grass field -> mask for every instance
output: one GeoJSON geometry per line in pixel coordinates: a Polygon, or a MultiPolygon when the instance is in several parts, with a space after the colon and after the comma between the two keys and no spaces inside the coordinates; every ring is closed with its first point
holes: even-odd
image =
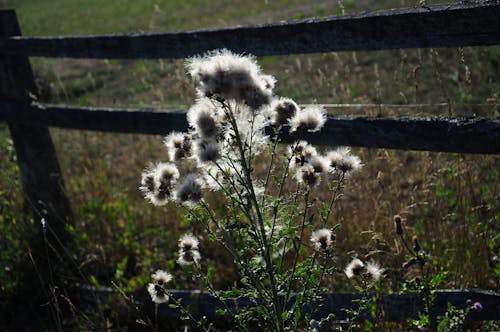
{"type": "MultiPolygon", "coordinates": [[[[499,234],[500,158],[495,156],[454,154],[355,148],[354,152],[360,156],[365,166],[360,174],[350,180],[335,216],[344,225],[337,245],[346,256],[338,258],[345,263],[356,253],[365,258],[378,258],[392,277],[384,281],[384,290],[400,291],[401,265],[405,258],[394,237],[392,219],[395,214],[402,215],[409,232],[418,236],[423,247],[432,257],[431,264],[434,273],[448,272],[441,288],[467,288],[500,289],[500,239],[499,234]]],[[[154,209],[145,202],[138,191],[141,170],[150,162],[167,158],[160,137],[126,135],[51,129],[76,221],[68,230],[75,239],[75,246],[69,249],[80,274],[67,276],[68,281],[97,286],[109,286],[113,283],[127,291],[144,291],[151,272],[160,267],[170,270],[176,276],[174,288],[199,288],[181,273],[174,258],[178,235],[192,228],[173,205],[154,209]]],[[[278,79],[277,94],[294,98],[298,103],[401,104],[422,103],[429,104],[448,103],[443,107],[433,106],[415,109],[378,107],[331,109],[332,113],[382,115],[453,115],[498,117],[500,110],[500,46],[451,49],[431,49],[333,53],[258,58],[264,70],[278,79]]],[[[15,8],[24,35],[60,35],[192,30],[201,28],[272,22],[404,6],[418,6],[418,1],[395,0],[373,1],[317,1],[308,3],[298,0],[218,1],[134,1],[18,0],[0,0],[0,8],[15,8]]],[[[84,105],[142,107],[166,109],[187,109],[194,99],[194,90],[181,60],[130,61],[120,60],[51,59],[31,59],[41,102],[84,105]]],[[[19,265],[33,268],[25,235],[41,225],[27,214],[22,199],[22,186],[15,155],[6,125],[0,124],[0,270],[1,298],[14,299],[23,280],[19,265]]],[[[221,248],[216,247],[205,256],[217,272],[216,284],[222,288],[228,287],[236,277],[228,257],[224,256],[221,248]]],[[[103,327],[123,313],[106,307],[100,311],[96,326],[103,327]]],[[[338,283],[328,286],[332,290],[353,290],[346,277],[339,277],[338,283]]],[[[1,301],[0,308],[5,314],[13,301],[1,301]]],[[[12,315],[6,314],[7,320],[16,323],[12,315]]]]}

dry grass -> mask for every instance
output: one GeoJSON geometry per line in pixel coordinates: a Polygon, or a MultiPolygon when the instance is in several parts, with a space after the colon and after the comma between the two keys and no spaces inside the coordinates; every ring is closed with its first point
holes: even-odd
{"type": "MultiPolygon", "coordinates": [[[[482,285],[487,288],[494,287],[497,281],[491,267],[492,247],[485,242],[492,241],[490,223],[481,218],[494,218],[495,194],[485,202],[483,191],[497,193],[498,158],[485,156],[462,156],[432,153],[358,149],[366,168],[347,189],[346,196],[336,214],[343,221],[344,229],[341,249],[346,252],[380,256],[394,269],[398,268],[403,258],[394,241],[391,221],[394,214],[404,215],[408,224],[437,258],[436,269],[456,266],[455,276],[448,286],[465,287],[482,285]],[[488,238],[480,237],[484,232],[477,228],[464,226],[465,220],[471,218],[487,228],[488,238]],[[482,254],[467,256],[463,241],[475,248],[466,250],[482,254]],[[464,190],[463,181],[473,182],[474,190],[464,190]],[[457,226],[466,231],[466,236],[455,237],[457,226]],[[461,205],[449,206],[449,200],[459,201],[461,205]],[[376,250],[379,246],[384,247],[385,255],[376,250]],[[492,176],[495,181],[485,179],[485,174],[492,176]],[[481,273],[471,272],[481,266],[481,273]],[[444,261],[445,256],[453,261],[444,261]]],[[[369,52],[352,52],[259,58],[264,70],[278,78],[277,94],[291,97],[300,102],[370,104],[447,103],[447,106],[409,109],[401,108],[371,107],[359,109],[331,109],[336,113],[353,113],[374,115],[466,115],[499,116],[497,60],[498,47],[481,48],[404,50],[369,52]],[[489,107],[464,105],[465,104],[495,104],[489,107]]],[[[165,109],[186,109],[194,98],[193,87],[184,71],[183,60],[134,61],[54,60],[35,63],[38,77],[49,78],[39,81],[44,101],[116,106],[155,107],[165,109]]],[[[175,234],[179,227],[179,212],[153,211],[140,197],[136,190],[140,171],[151,161],[167,159],[159,137],[150,137],[52,130],[67,180],[86,173],[107,174],[107,190],[125,195],[128,207],[142,219],[136,223],[156,227],[167,227],[175,234]],[[85,165],[87,160],[97,160],[101,162],[85,165]]],[[[85,199],[101,195],[99,187],[85,188],[86,183],[76,187],[70,184],[70,194],[76,205],[85,204],[85,199]]],[[[142,277],[147,276],[148,271],[142,271],[142,277]]]]}

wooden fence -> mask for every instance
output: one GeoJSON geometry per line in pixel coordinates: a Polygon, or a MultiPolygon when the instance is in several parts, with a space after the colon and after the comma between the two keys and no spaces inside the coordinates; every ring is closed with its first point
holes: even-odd
{"type": "MultiPolygon", "coordinates": [[[[27,202],[32,208],[35,218],[43,218],[49,221],[53,231],[64,244],[64,223],[72,221],[72,212],[66,195],[57,158],[48,127],[54,127],[115,132],[163,135],[173,130],[187,130],[187,124],[184,112],[81,107],[64,105],[45,105],[33,101],[36,90],[28,57],[107,58],[143,59],[152,58],[184,58],[218,48],[226,48],[236,52],[249,53],[260,56],[339,51],[396,49],[401,48],[456,47],[500,44],[500,1],[483,1],[478,3],[460,3],[419,8],[399,9],[321,19],[309,19],[296,22],[172,33],[53,37],[22,37],[15,12],[11,10],[0,10],[0,121],[8,122],[22,176],[27,202]]],[[[282,137],[284,141],[306,138],[313,144],[358,146],[362,147],[491,154],[500,154],[500,120],[483,118],[330,116],[321,134],[310,134],[306,137],[286,134],[282,137]]],[[[500,319],[500,294],[488,292],[490,308],[481,315],[473,316],[478,319],[500,319]]],[[[471,293],[464,291],[461,297],[453,292],[456,304],[464,306],[471,293]]],[[[404,315],[411,318],[414,313],[404,315]]]]}

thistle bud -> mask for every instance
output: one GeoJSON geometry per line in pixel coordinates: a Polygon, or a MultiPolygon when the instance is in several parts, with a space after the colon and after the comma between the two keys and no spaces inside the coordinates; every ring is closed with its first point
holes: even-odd
{"type": "Polygon", "coordinates": [[[413,251],[414,249],[415,253],[418,253],[421,249],[418,239],[415,237],[413,237],[413,251]]]}
{"type": "Polygon", "coordinates": [[[414,258],[411,258],[410,260],[404,263],[402,267],[404,268],[402,269],[408,269],[416,263],[418,261],[414,258]]]}
{"type": "Polygon", "coordinates": [[[394,216],[395,230],[397,235],[401,235],[403,234],[402,221],[401,216],[397,215],[394,216]]]}

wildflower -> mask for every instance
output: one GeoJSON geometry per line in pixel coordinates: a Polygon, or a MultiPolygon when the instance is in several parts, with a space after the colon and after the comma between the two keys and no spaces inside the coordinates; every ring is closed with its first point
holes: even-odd
{"type": "Polygon", "coordinates": [[[166,291],[163,287],[157,284],[150,283],[147,289],[150,295],[153,302],[157,304],[159,304],[164,303],[169,301],[169,296],[166,291]]]}
{"type": "Polygon", "coordinates": [[[306,164],[298,169],[296,175],[296,179],[297,179],[299,183],[303,183],[307,185],[307,186],[311,188],[316,186],[319,185],[320,181],[320,177],[319,173],[315,172],[315,170],[313,166],[309,165],[306,164]]]}
{"type": "Polygon", "coordinates": [[[330,162],[330,166],[337,171],[346,174],[346,175],[354,172],[360,169],[362,166],[360,158],[350,153],[350,149],[346,147],[342,147],[335,150],[328,152],[326,156],[327,160],[330,162]]]}
{"type": "Polygon", "coordinates": [[[365,265],[360,259],[356,258],[354,258],[347,266],[344,271],[347,276],[349,279],[353,278],[353,277],[361,274],[365,265]]]}
{"type": "Polygon", "coordinates": [[[164,144],[166,145],[169,156],[170,161],[177,161],[181,159],[190,155],[192,148],[192,136],[187,133],[183,133],[173,132],[165,137],[164,144]]]}
{"type": "Polygon", "coordinates": [[[158,270],[151,276],[152,278],[154,283],[159,285],[162,286],[172,280],[172,275],[169,273],[162,270],[158,270]]]}
{"type": "Polygon", "coordinates": [[[295,114],[295,116],[290,119],[291,128],[290,131],[292,133],[296,131],[313,132],[317,132],[322,128],[326,121],[326,116],[324,108],[316,105],[314,106],[309,106],[295,114]]]}
{"type": "Polygon", "coordinates": [[[185,234],[180,238],[179,243],[179,249],[184,251],[189,250],[198,250],[199,240],[194,236],[190,234],[185,234]]]}
{"type": "Polygon", "coordinates": [[[481,303],[479,302],[474,302],[474,303],[471,308],[474,310],[478,311],[482,311],[483,309],[483,307],[481,303]]]}
{"type": "Polygon", "coordinates": [[[199,95],[209,97],[216,95],[224,99],[231,99],[244,103],[253,109],[257,109],[270,102],[274,80],[268,75],[262,75],[261,70],[253,57],[237,55],[225,49],[223,50],[216,50],[208,53],[203,57],[196,57],[189,60],[187,64],[187,68],[190,74],[194,79],[199,95]]]}
{"type": "Polygon", "coordinates": [[[397,235],[402,235],[403,233],[402,223],[402,219],[401,216],[397,215],[396,215],[393,217],[395,225],[395,230],[397,235]]]}
{"type": "Polygon", "coordinates": [[[213,162],[220,158],[220,147],[217,142],[213,140],[209,140],[201,139],[196,142],[194,150],[194,154],[196,158],[199,163],[209,162],[213,162]]]}
{"type": "Polygon", "coordinates": [[[288,98],[281,98],[276,100],[272,103],[271,107],[275,114],[273,121],[274,124],[279,125],[286,125],[292,117],[294,117],[299,110],[298,105],[292,100],[288,98]]]}
{"type": "Polygon", "coordinates": [[[220,125],[219,120],[217,117],[217,111],[211,100],[206,98],[201,98],[188,110],[187,115],[187,119],[189,124],[196,132],[200,137],[207,139],[213,139],[217,136],[217,131],[220,125]]]}
{"type": "Polygon", "coordinates": [[[176,181],[179,177],[179,172],[174,164],[165,163],[161,163],[156,166],[154,180],[155,184],[155,195],[156,203],[160,203],[158,205],[164,204],[171,196],[173,187],[176,181]]]}
{"type": "Polygon", "coordinates": [[[329,168],[329,164],[327,160],[323,157],[319,156],[313,156],[307,160],[307,163],[313,167],[315,172],[318,173],[322,173],[326,172],[329,168]]]}
{"type": "Polygon", "coordinates": [[[289,147],[288,152],[291,157],[290,166],[293,168],[302,166],[310,160],[317,155],[316,149],[311,145],[305,141],[300,141],[289,147]]]}
{"type": "Polygon", "coordinates": [[[177,261],[178,265],[185,265],[198,264],[198,263],[201,258],[199,251],[195,250],[190,250],[188,251],[179,251],[179,257],[177,261]]]}
{"type": "Polygon", "coordinates": [[[147,289],[151,297],[153,302],[159,304],[164,303],[169,301],[169,295],[165,289],[165,285],[172,280],[172,275],[169,273],[162,270],[157,270],[152,276],[153,282],[149,284],[147,289]]]}
{"type": "Polygon", "coordinates": [[[323,250],[328,250],[332,245],[334,240],[334,236],[331,230],[323,228],[315,231],[312,233],[310,241],[311,241],[316,251],[323,250]]]}
{"type": "Polygon", "coordinates": [[[171,197],[173,188],[179,176],[179,172],[174,164],[166,163],[158,163],[158,164],[145,170],[142,175],[141,185],[139,188],[144,194],[146,199],[155,205],[165,205],[171,197]]]}
{"type": "Polygon", "coordinates": [[[198,250],[198,246],[199,242],[197,238],[190,234],[184,234],[179,241],[179,257],[177,261],[179,265],[186,265],[197,264],[201,258],[201,256],[198,250]]]}
{"type": "Polygon", "coordinates": [[[175,195],[176,200],[181,203],[189,202],[198,202],[202,197],[202,189],[203,185],[202,180],[193,174],[188,174],[178,186],[175,195]]]}
{"type": "Polygon", "coordinates": [[[369,278],[375,281],[379,280],[381,276],[384,271],[376,262],[372,261],[366,264],[366,271],[365,275],[369,278]]]}

